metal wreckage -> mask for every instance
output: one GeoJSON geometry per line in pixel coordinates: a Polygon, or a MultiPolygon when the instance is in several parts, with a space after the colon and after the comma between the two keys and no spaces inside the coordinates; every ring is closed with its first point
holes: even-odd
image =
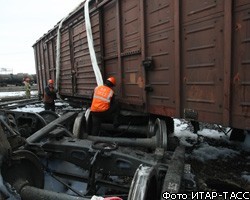
{"type": "MultiPolygon", "coordinates": [[[[6,110],[0,110],[0,117],[1,125],[0,129],[1,145],[1,199],[48,200],[72,200],[77,199],[81,200],[90,199],[95,195],[105,197],[117,196],[123,199],[138,200],[163,199],[162,195],[164,192],[175,193],[192,190],[195,184],[193,180],[184,175],[190,172],[184,158],[185,151],[184,147],[178,145],[178,141],[167,133],[166,122],[157,118],[153,124],[151,120],[146,124],[122,125],[115,130],[110,123],[102,124],[101,136],[92,136],[88,134],[91,127],[91,122],[88,111],[76,112],[69,111],[60,116],[50,111],[43,111],[39,113],[34,113],[6,110]]],[[[126,121],[126,115],[124,115],[124,121],[126,121]]],[[[141,116],[142,120],[147,116],[141,116]]]]}
{"type": "Polygon", "coordinates": [[[88,111],[74,112],[70,111],[58,116],[48,112],[35,114],[6,110],[1,110],[1,172],[2,176],[1,191],[2,198],[32,200],[49,199],[90,199],[95,195],[105,197],[117,196],[123,199],[136,200],[164,199],[163,192],[184,193],[195,190],[195,183],[190,174],[191,165],[185,164],[185,150],[171,135],[174,122],[172,117],[189,119],[198,122],[215,123],[234,128],[239,132],[249,128],[249,91],[249,56],[249,2],[245,0],[209,1],[128,0],[124,1],[114,0],[90,0],[83,3],[33,44],[38,81],[38,93],[42,96],[46,81],[51,78],[56,80],[62,99],[85,102],[91,99],[92,91],[96,87],[95,74],[99,67],[104,78],[115,74],[121,87],[115,91],[123,106],[131,112],[127,115],[123,113],[123,123],[118,129],[114,129],[111,123],[102,123],[101,136],[91,136],[91,119],[88,111]],[[96,52],[96,66],[92,67],[92,58],[96,52]],[[131,124],[129,118],[136,118],[136,123],[131,124]]]}

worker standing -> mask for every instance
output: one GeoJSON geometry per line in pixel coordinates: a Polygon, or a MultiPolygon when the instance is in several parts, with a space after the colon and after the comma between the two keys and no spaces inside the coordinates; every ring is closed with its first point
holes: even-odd
{"type": "Polygon", "coordinates": [[[26,98],[30,99],[31,97],[31,91],[30,78],[26,77],[23,82],[25,87],[25,92],[26,98]]]}
{"type": "Polygon", "coordinates": [[[48,85],[45,87],[44,92],[44,100],[43,98],[45,110],[51,110],[55,112],[55,106],[56,92],[54,88],[54,82],[51,78],[49,81],[48,79],[48,85]]]}
{"type": "Polygon", "coordinates": [[[98,86],[95,88],[92,100],[91,108],[90,108],[92,116],[92,120],[93,124],[92,129],[92,135],[98,135],[101,126],[101,122],[105,120],[106,119],[112,119],[114,127],[117,128],[119,125],[118,116],[119,118],[119,111],[120,111],[118,103],[115,101],[115,97],[114,93],[113,88],[116,84],[116,79],[113,77],[109,77],[106,81],[104,85],[98,86]]]}

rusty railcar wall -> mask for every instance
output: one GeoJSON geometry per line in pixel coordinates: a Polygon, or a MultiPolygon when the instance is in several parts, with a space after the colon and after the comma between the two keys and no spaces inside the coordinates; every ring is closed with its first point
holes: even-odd
{"type": "Polygon", "coordinates": [[[195,4],[191,4],[186,1],[183,1],[181,24],[181,42],[182,46],[181,53],[181,70],[182,74],[181,78],[182,84],[182,99],[181,103],[186,111],[186,115],[190,116],[189,110],[194,110],[194,116],[196,112],[198,114],[193,119],[200,118],[216,121],[222,121],[223,111],[223,98],[224,94],[223,87],[225,80],[224,67],[229,67],[224,65],[224,51],[225,53],[224,44],[224,26],[225,22],[224,1],[195,1],[195,4]]]}
{"type": "Polygon", "coordinates": [[[250,2],[245,0],[239,1],[234,1],[234,20],[232,26],[233,33],[232,54],[232,72],[231,83],[232,87],[231,100],[232,100],[230,110],[231,122],[231,126],[243,128],[250,129],[250,2]]]}
{"type": "MultiPolygon", "coordinates": [[[[249,63],[250,51],[249,45],[250,31],[249,16],[250,2],[246,0],[127,0],[101,0],[91,2],[90,9],[90,15],[95,49],[99,66],[104,78],[112,75],[116,77],[118,84],[116,92],[124,107],[134,110],[163,116],[178,117],[185,117],[203,122],[216,123],[237,128],[249,129],[250,117],[250,72],[249,63]]],[[[61,30],[61,61],[60,94],[65,97],[76,98],[83,100],[90,99],[92,91],[96,85],[96,81],[91,63],[87,42],[84,14],[84,4],[79,9],[66,19],[61,30]]],[[[39,84],[41,91],[44,86],[44,79],[55,77],[55,65],[57,26],[37,41],[34,47],[39,84]]]]}
{"type": "Polygon", "coordinates": [[[38,89],[39,95],[43,95],[44,88],[45,88],[47,84],[47,80],[51,79],[55,79],[55,74],[56,68],[55,70],[56,62],[56,29],[52,31],[48,32],[46,36],[44,37],[39,42],[38,41],[34,47],[34,51],[36,64],[36,70],[38,82],[38,89]]]}

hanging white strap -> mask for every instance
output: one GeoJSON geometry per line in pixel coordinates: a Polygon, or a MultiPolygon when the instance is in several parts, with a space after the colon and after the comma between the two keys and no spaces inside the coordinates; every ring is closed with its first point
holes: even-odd
{"type": "Polygon", "coordinates": [[[87,37],[88,44],[92,65],[96,79],[97,84],[98,86],[103,85],[103,81],[102,76],[100,70],[98,66],[95,52],[93,42],[93,37],[91,27],[90,17],[89,14],[89,1],[91,0],[86,0],[85,4],[84,4],[85,22],[87,37]]]}
{"type": "MultiPolygon", "coordinates": [[[[58,25],[57,36],[57,41],[56,46],[57,44],[56,55],[56,87],[57,91],[59,89],[60,79],[60,72],[61,64],[60,66],[61,50],[61,30],[60,32],[63,23],[65,20],[70,14],[70,12],[68,15],[61,20],[59,26],[58,25]]],[[[74,8],[72,12],[76,10],[81,4],[81,2],[79,5],[74,8]]]]}
{"type": "Polygon", "coordinates": [[[60,53],[61,47],[60,49],[61,45],[61,34],[60,30],[64,21],[66,18],[67,17],[63,18],[60,22],[59,27],[58,25],[57,36],[57,44],[56,42],[57,47],[56,52],[57,52],[56,57],[56,87],[57,91],[59,89],[59,85],[60,71],[60,55],[61,51],[60,53]]]}

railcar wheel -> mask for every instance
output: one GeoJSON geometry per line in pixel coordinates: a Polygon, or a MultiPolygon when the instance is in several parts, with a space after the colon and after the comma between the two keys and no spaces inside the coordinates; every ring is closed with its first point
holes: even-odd
{"type": "Polygon", "coordinates": [[[156,170],[152,167],[151,167],[140,165],[137,169],[134,175],[131,185],[128,197],[128,200],[146,200],[157,199],[156,195],[158,190],[157,179],[157,174],[156,170]]]}
{"type": "Polygon", "coordinates": [[[11,124],[11,126],[19,132],[21,136],[26,138],[33,134],[35,132],[47,125],[47,123],[44,118],[40,115],[36,113],[27,112],[13,111],[6,110],[5,112],[7,115],[8,119],[11,124]]]}
{"type": "Polygon", "coordinates": [[[73,134],[76,138],[83,139],[84,137],[86,138],[84,134],[86,133],[86,121],[85,112],[80,112],[82,113],[79,113],[75,120],[73,127],[73,134]]]}
{"type": "Polygon", "coordinates": [[[92,117],[91,113],[90,108],[88,108],[85,113],[86,123],[86,138],[87,136],[87,135],[91,135],[92,125],[92,117]]]}
{"type": "Polygon", "coordinates": [[[7,114],[8,121],[10,125],[13,130],[18,131],[18,129],[17,125],[16,120],[13,114],[7,114]]]}
{"type": "Polygon", "coordinates": [[[155,133],[154,130],[154,122],[151,118],[148,122],[148,128],[147,137],[149,138],[153,137],[155,133]]]}
{"type": "Polygon", "coordinates": [[[33,186],[39,188],[43,188],[44,186],[44,178],[43,167],[40,162],[36,155],[29,151],[25,150],[20,150],[13,152],[9,161],[4,163],[1,170],[2,174],[4,180],[9,183],[10,183],[19,193],[22,188],[22,187],[26,185],[33,186]]]}
{"type": "Polygon", "coordinates": [[[157,147],[162,148],[165,150],[167,150],[167,129],[165,121],[161,120],[162,119],[157,118],[155,122],[154,128],[154,132],[157,138],[157,147]]]}

